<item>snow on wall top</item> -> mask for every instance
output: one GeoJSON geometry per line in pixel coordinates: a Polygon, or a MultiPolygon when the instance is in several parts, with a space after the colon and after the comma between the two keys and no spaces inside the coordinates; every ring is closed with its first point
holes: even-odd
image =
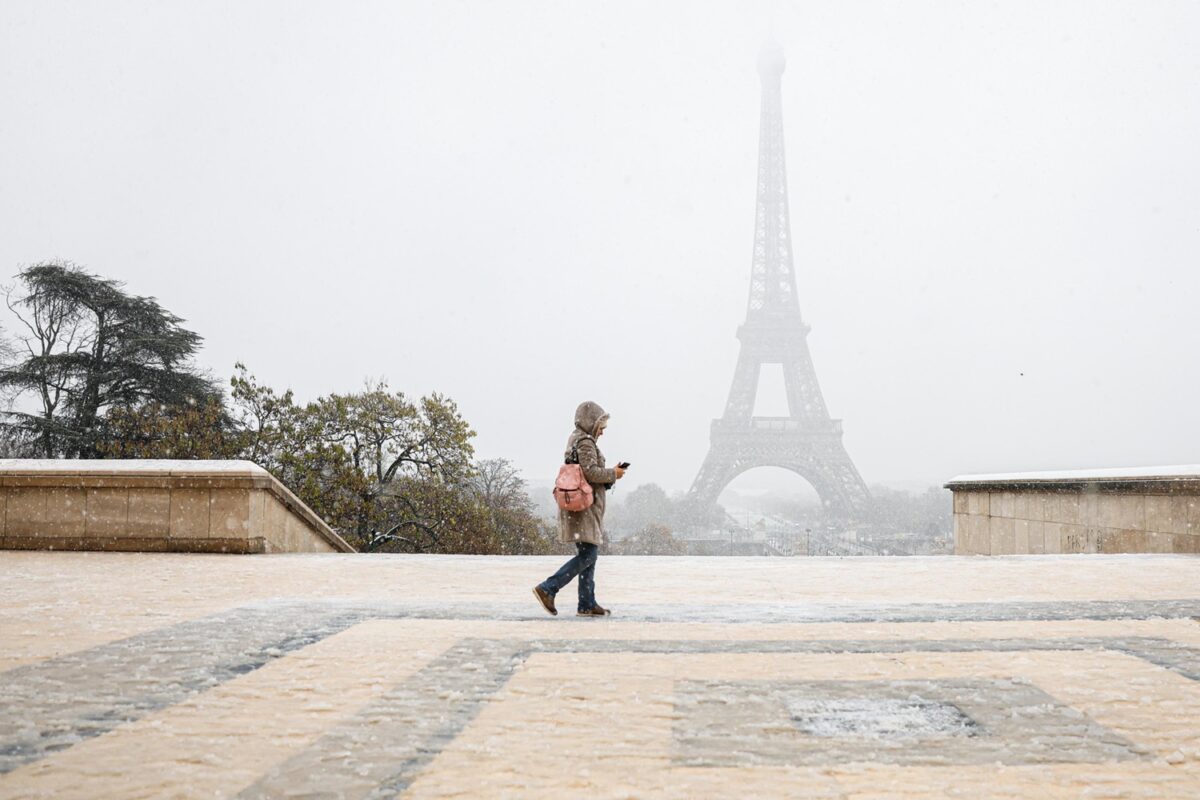
{"type": "Polygon", "coordinates": [[[946,485],[978,483],[1027,482],[1096,481],[1170,479],[1200,479],[1200,464],[1184,465],[1070,470],[1013,473],[977,474],[962,475],[952,478],[946,485]]]}
{"type": "Polygon", "coordinates": [[[148,459],[0,459],[0,473],[32,473],[36,474],[57,473],[127,474],[131,473],[165,475],[229,475],[252,476],[268,475],[267,471],[250,461],[242,460],[170,460],[148,459]]]}

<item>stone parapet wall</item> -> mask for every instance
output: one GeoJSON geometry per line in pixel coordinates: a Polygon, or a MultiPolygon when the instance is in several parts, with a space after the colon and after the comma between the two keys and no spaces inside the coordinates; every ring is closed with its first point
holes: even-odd
{"type": "Polygon", "coordinates": [[[300,500],[264,469],[247,461],[30,460],[0,459],[0,548],[6,549],[253,553],[310,552],[354,552],[352,548],[300,500]]]}
{"type": "Polygon", "coordinates": [[[995,475],[959,476],[945,485],[953,492],[955,554],[980,555],[1082,553],[1200,553],[1200,466],[995,475]]]}

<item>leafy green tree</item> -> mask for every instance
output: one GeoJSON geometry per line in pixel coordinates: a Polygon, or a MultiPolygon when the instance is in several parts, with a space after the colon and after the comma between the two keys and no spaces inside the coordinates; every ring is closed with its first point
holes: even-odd
{"type": "Polygon", "coordinates": [[[467,478],[465,489],[474,502],[481,504],[486,511],[492,528],[499,540],[500,554],[547,554],[561,550],[557,540],[557,530],[539,517],[527,490],[527,484],[515,467],[507,459],[489,459],[477,462],[471,475],[467,478]]]}
{"type": "Polygon", "coordinates": [[[533,511],[533,505],[524,489],[524,482],[507,461],[496,459],[479,462],[468,476],[458,484],[415,477],[403,477],[394,484],[377,505],[382,512],[380,525],[364,549],[398,552],[432,552],[488,554],[546,554],[560,551],[555,531],[533,511]]]}
{"type": "Polygon", "coordinates": [[[169,407],[155,401],[135,408],[117,407],[109,410],[103,421],[96,447],[98,454],[104,458],[151,459],[225,459],[238,457],[241,446],[241,438],[233,427],[225,407],[214,397],[203,403],[169,407]]]}
{"type": "Polygon", "coordinates": [[[435,553],[495,554],[501,552],[501,543],[482,504],[474,503],[462,490],[462,486],[440,480],[404,475],[387,486],[376,502],[375,526],[360,548],[369,551],[435,553]]]}
{"type": "Polygon", "coordinates": [[[283,464],[297,438],[297,429],[300,423],[301,409],[295,404],[293,392],[289,389],[280,394],[270,387],[260,384],[243,363],[237,362],[230,382],[231,392],[230,414],[233,426],[239,433],[239,457],[252,461],[278,476],[283,472],[283,464]]]}
{"type": "Polygon", "coordinates": [[[300,452],[317,453],[323,448],[339,451],[348,462],[342,468],[352,470],[338,482],[343,491],[341,520],[343,528],[366,546],[377,546],[381,537],[397,536],[401,531],[420,532],[438,542],[434,533],[465,512],[444,498],[470,474],[473,432],[452,401],[436,393],[412,403],[402,392],[392,392],[381,381],[358,394],[326,396],[306,406],[299,418],[300,452]]]}
{"type": "Polygon", "coordinates": [[[39,453],[46,457],[99,457],[103,416],[112,409],[134,409],[151,402],[167,406],[203,405],[220,394],[216,386],[191,363],[202,339],[182,326],[183,320],[162,308],[153,298],[130,295],[120,282],[104,279],[66,263],[52,262],[31,266],[18,274],[19,289],[8,291],[7,303],[26,330],[18,337],[20,354],[0,372],[0,389],[19,402],[32,396],[39,412],[8,411],[8,424],[35,442],[39,453]]]}

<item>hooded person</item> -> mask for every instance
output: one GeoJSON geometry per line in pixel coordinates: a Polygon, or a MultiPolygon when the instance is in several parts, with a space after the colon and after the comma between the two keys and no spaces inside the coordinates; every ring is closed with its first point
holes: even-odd
{"type": "Polygon", "coordinates": [[[548,613],[557,615],[554,598],[558,591],[574,578],[579,577],[577,614],[581,616],[607,616],[610,612],[595,601],[594,570],[599,548],[605,541],[604,520],[606,490],[625,473],[623,467],[608,468],[596,441],[607,427],[609,416],[599,404],[588,400],[576,407],[574,427],[567,441],[564,456],[566,463],[578,463],[593,492],[593,504],[580,512],[559,508],[560,543],[575,545],[576,555],[568,561],[553,575],[534,588],[534,594],[548,613]]]}

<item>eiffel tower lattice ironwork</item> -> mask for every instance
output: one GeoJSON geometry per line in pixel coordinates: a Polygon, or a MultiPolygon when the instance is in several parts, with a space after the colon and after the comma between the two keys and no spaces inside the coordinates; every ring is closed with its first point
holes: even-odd
{"type": "Polygon", "coordinates": [[[773,466],[793,471],[811,483],[829,514],[849,517],[870,498],[864,483],[843,445],[841,421],[830,418],[818,383],[807,342],[808,327],[801,318],[792,254],[781,104],[781,81],[786,62],[780,49],[768,47],[758,59],[762,89],[755,231],[749,303],[745,323],[739,328],[740,352],[724,416],[712,422],[709,452],[692,486],[688,497],[701,507],[712,507],[723,489],[738,475],[754,467],[773,466]],[[789,417],[757,417],[753,415],[762,364],[782,364],[789,417]]]}

